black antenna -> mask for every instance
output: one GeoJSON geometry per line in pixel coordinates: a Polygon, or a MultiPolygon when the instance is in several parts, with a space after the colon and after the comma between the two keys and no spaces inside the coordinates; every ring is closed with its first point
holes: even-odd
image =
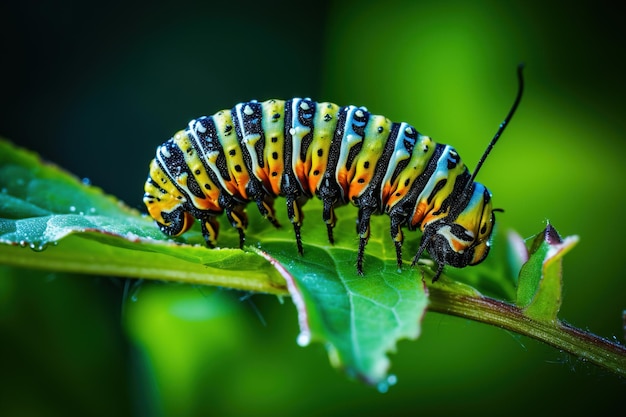
{"type": "Polygon", "coordinates": [[[473,185],[474,180],[483,164],[513,116],[521,100],[523,92],[524,86],[523,72],[524,64],[522,63],[518,65],[517,72],[519,84],[517,96],[508,114],[504,120],[500,125],[498,130],[483,154],[478,163],[466,186],[466,192],[473,185]]]}

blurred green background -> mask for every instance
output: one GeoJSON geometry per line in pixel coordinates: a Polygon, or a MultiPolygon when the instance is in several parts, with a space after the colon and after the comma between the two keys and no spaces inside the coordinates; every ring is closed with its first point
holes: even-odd
{"type": "MultiPolygon", "coordinates": [[[[375,1],[259,2],[242,0],[230,5],[190,1],[166,2],[30,2],[6,0],[0,4],[2,59],[0,133],[142,210],[142,188],[155,147],[197,115],[211,114],[243,100],[304,96],[346,104],[357,104],[397,121],[407,121],[437,141],[454,145],[469,166],[473,167],[511,105],[516,89],[515,66],[526,62],[526,95],[513,121],[479,175],[505,213],[498,216],[501,230],[516,229],[526,238],[541,230],[547,219],[564,235],[579,234],[582,241],[565,260],[565,287],[561,319],[605,337],[623,341],[622,311],[626,308],[626,282],[623,271],[625,179],[624,25],[613,3],[598,1],[375,1]]],[[[392,360],[398,383],[386,395],[348,379],[329,366],[323,346],[297,347],[297,317],[289,299],[156,283],[133,284],[111,277],[83,277],[1,268],[0,275],[0,415],[209,415],[213,416],[270,415],[340,416],[347,415],[587,415],[623,409],[626,381],[534,341],[476,323],[437,314],[427,315],[419,342],[402,342],[392,360]]]]}

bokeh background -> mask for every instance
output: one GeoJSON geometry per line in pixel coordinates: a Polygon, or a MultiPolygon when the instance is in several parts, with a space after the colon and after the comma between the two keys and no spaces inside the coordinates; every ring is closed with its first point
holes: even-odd
{"type": "MultiPolygon", "coordinates": [[[[563,235],[579,234],[581,242],[565,259],[565,290],[561,317],[576,326],[624,342],[622,312],[626,307],[626,281],[624,277],[625,131],[624,22],[614,3],[599,1],[366,1],[264,2],[241,0],[230,4],[180,0],[176,3],[124,1],[93,2],[4,0],[0,5],[0,107],[0,135],[31,149],[142,211],[142,188],[155,148],[194,117],[213,113],[243,100],[304,96],[346,104],[366,105],[370,111],[410,123],[439,142],[453,144],[472,168],[512,103],[516,90],[515,65],[526,62],[526,94],[517,114],[478,177],[494,194],[495,204],[507,211],[498,217],[501,230],[516,229],[526,238],[540,231],[548,219],[563,235]]],[[[391,360],[399,382],[386,395],[346,378],[329,366],[323,346],[298,347],[296,313],[289,299],[159,283],[135,283],[111,277],[82,277],[2,268],[0,279],[0,415],[209,415],[213,416],[276,415],[586,415],[623,410],[626,381],[537,342],[480,324],[437,314],[427,315],[419,342],[401,342],[391,360]]]]}

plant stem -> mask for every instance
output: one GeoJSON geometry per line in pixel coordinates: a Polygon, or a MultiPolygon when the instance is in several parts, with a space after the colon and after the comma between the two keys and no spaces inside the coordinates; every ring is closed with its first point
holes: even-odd
{"type": "Polygon", "coordinates": [[[558,320],[550,322],[541,322],[525,316],[523,310],[513,305],[487,297],[476,295],[458,294],[432,286],[429,288],[430,298],[430,310],[446,314],[458,316],[493,325],[530,337],[572,354],[584,360],[605,368],[621,376],[626,376],[626,348],[619,344],[573,327],[558,320]]]}

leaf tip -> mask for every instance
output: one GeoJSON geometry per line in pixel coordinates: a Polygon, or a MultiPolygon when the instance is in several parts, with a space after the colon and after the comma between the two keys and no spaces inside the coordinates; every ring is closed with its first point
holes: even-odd
{"type": "Polygon", "coordinates": [[[545,229],[544,230],[544,239],[548,244],[552,245],[556,245],[562,243],[562,239],[558,232],[557,231],[548,221],[545,229]]]}

